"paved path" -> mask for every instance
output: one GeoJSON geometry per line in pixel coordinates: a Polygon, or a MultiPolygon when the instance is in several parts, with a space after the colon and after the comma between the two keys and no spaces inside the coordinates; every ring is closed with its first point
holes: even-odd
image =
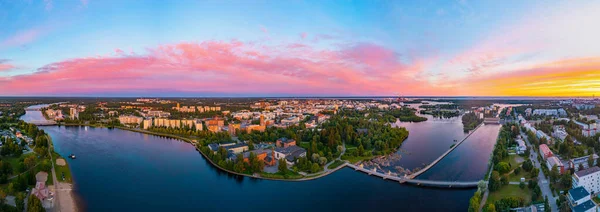
{"type": "Polygon", "coordinates": [[[539,169],[538,181],[538,185],[540,186],[542,193],[542,198],[547,195],[551,210],[552,211],[558,211],[558,207],[556,204],[556,199],[550,189],[548,180],[542,171],[540,163],[537,159],[537,154],[528,139],[527,135],[521,132],[521,136],[523,137],[526,142],[529,147],[530,145],[530,158],[532,161],[535,167],[539,169]]]}
{"type": "MultiPolygon", "coordinates": [[[[51,153],[50,149],[53,148],[53,144],[49,144],[51,145],[47,148],[50,156],[50,161],[52,165],[52,171],[51,169],[53,181],[53,183],[56,191],[59,187],[59,182],[57,179],[55,171],[54,163],[55,163],[51,153]]],[[[53,211],[59,212],[60,210],[60,204],[59,197],[60,192],[56,192],[55,190],[54,194],[53,207],[54,210],[53,211]]]]}

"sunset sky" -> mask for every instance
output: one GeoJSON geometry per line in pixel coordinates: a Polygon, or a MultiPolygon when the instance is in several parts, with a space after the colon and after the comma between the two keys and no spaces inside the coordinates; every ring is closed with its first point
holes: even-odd
{"type": "Polygon", "coordinates": [[[600,96],[600,1],[321,1],[267,1],[255,0],[221,1],[47,0],[0,0],[0,95],[7,96],[301,96],[365,96],[369,95],[436,96],[600,96]]]}

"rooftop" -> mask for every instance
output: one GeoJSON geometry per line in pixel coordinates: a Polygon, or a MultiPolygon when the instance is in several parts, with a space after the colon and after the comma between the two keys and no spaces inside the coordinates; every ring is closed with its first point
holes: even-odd
{"type": "Polygon", "coordinates": [[[583,177],[600,171],[600,167],[596,166],[590,168],[583,170],[582,170],[575,172],[575,175],[578,177],[583,177]]]}
{"type": "Polygon", "coordinates": [[[584,212],[589,210],[590,209],[595,207],[596,205],[591,201],[593,200],[589,200],[585,202],[574,207],[573,208],[573,212],[584,212]]]}
{"type": "Polygon", "coordinates": [[[568,192],[571,197],[574,201],[576,201],[590,195],[590,194],[584,187],[580,186],[581,187],[574,188],[569,190],[568,192]]]}

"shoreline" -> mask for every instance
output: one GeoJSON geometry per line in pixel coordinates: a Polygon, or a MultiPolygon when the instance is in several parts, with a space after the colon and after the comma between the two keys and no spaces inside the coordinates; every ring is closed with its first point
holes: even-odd
{"type": "MultiPolygon", "coordinates": [[[[55,194],[53,205],[54,210],[63,212],[80,211],[81,207],[76,200],[73,190],[74,190],[75,181],[73,178],[71,183],[63,182],[58,181],[56,177],[56,171],[54,166],[56,158],[51,157],[52,169],[51,175],[52,173],[53,183],[52,187],[55,194]]],[[[48,140],[52,147],[52,151],[54,152],[54,144],[50,135],[47,134],[48,140]]],[[[70,170],[71,168],[68,162],[66,165],[70,170]]],[[[61,155],[57,153],[57,151],[56,154],[61,155]]]]}
{"type": "Polygon", "coordinates": [[[209,162],[213,166],[217,168],[222,171],[239,176],[243,176],[252,178],[257,179],[293,182],[300,182],[304,181],[315,180],[328,175],[337,171],[347,166],[348,162],[345,163],[327,172],[322,173],[311,176],[306,176],[302,178],[297,179],[273,178],[269,178],[261,176],[245,174],[241,173],[234,172],[223,168],[214,163],[211,159],[196,147],[192,139],[186,138],[180,136],[160,133],[143,130],[129,128],[123,127],[114,127],[118,129],[124,130],[146,134],[157,136],[161,136],[170,138],[177,139],[190,144],[195,150],[201,154],[203,158],[209,162]]]}

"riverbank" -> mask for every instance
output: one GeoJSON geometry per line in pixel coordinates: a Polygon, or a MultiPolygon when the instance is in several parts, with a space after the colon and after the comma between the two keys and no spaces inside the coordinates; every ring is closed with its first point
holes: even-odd
{"type": "Polygon", "coordinates": [[[196,141],[192,139],[170,134],[159,133],[145,130],[129,128],[125,127],[114,127],[119,129],[124,130],[146,134],[171,138],[180,140],[188,143],[194,146],[195,149],[209,162],[215,167],[222,171],[235,175],[248,177],[258,179],[270,180],[295,182],[313,180],[326,176],[343,168],[347,166],[347,162],[333,169],[322,171],[322,172],[304,176],[303,178],[292,179],[278,178],[274,178],[262,176],[259,174],[248,175],[250,174],[239,173],[231,171],[219,166],[215,163],[204,153],[195,145],[196,141]]]}
{"type": "MultiPolygon", "coordinates": [[[[52,173],[53,185],[47,187],[55,194],[53,206],[56,211],[67,212],[72,212],[79,211],[78,208],[79,208],[75,201],[73,193],[73,183],[63,182],[59,181],[56,175],[57,170],[55,166],[57,157],[55,158],[54,146],[51,136],[47,135],[48,140],[51,148],[48,149],[52,163],[52,173]]],[[[68,172],[69,180],[71,175],[69,165],[65,164],[66,169],[62,168],[60,170],[67,170],[63,172],[68,172]]]]}

